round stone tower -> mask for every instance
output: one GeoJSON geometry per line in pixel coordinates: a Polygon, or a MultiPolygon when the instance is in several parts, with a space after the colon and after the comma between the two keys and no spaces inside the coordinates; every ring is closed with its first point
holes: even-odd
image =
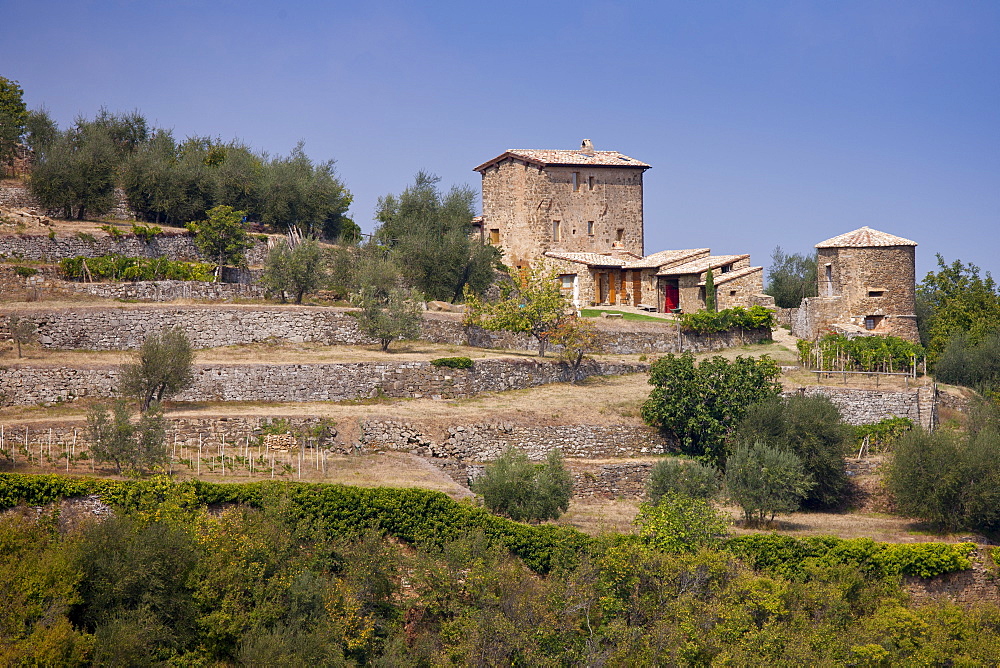
{"type": "Polygon", "coordinates": [[[844,325],[852,325],[875,334],[891,335],[918,342],[915,309],[915,252],[916,242],[869,228],[864,227],[817,244],[818,293],[820,298],[840,298],[829,300],[836,303],[834,320],[844,325]]]}

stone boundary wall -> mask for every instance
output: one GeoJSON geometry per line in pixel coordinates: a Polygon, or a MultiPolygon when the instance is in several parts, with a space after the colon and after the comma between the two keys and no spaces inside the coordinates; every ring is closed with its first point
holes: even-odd
{"type": "Polygon", "coordinates": [[[57,286],[50,284],[56,290],[89,295],[111,299],[162,302],[184,299],[223,301],[235,299],[262,299],[268,297],[268,290],[262,286],[238,282],[230,283],[220,283],[196,281],[161,280],[112,283],[80,283],[65,281],[59,281],[57,286]]]}
{"type": "Polygon", "coordinates": [[[923,579],[915,577],[904,577],[904,587],[917,602],[945,599],[951,602],[965,605],[986,602],[1000,604],[1000,587],[997,574],[991,566],[991,560],[983,551],[988,548],[980,547],[970,557],[973,567],[966,571],[946,574],[929,579],[923,579]]]}
{"type": "MultiPolygon", "coordinates": [[[[94,235],[94,242],[75,236],[59,236],[52,238],[42,235],[32,235],[0,236],[0,257],[15,259],[55,262],[62,259],[80,256],[91,258],[113,254],[148,258],[165,257],[174,260],[208,261],[194,244],[193,237],[186,234],[176,234],[164,233],[147,242],[131,234],[125,234],[118,241],[107,235],[94,235]]],[[[268,243],[255,239],[254,244],[246,253],[247,263],[251,265],[264,264],[269,248],[268,243]]]]}
{"type": "MultiPolygon", "coordinates": [[[[255,343],[276,339],[332,345],[369,345],[375,342],[360,331],[352,309],[329,307],[300,307],[262,306],[250,308],[185,306],[126,307],[82,307],[74,309],[32,310],[20,314],[36,324],[40,343],[46,347],[65,349],[110,350],[137,349],[148,335],[175,326],[185,329],[194,348],[206,348],[255,343]]],[[[769,330],[736,331],[710,336],[679,334],[674,324],[628,323],[636,326],[623,329],[620,323],[605,323],[598,320],[596,325],[606,352],[613,354],[663,354],[680,350],[705,352],[770,338],[769,330]]],[[[460,314],[424,313],[421,340],[450,345],[470,345],[480,348],[537,351],[537,343],[529,336],[462,327],[460,314]]],[[[6,333],[0,322],[0,336],[6,333]]]]}
{"type": "Polygon", "coordinates": [[[397,421],[372,419],[360,422],[359,444],[366,450],[397,450],[432,458],[441,458],[457,461],[485,462],[498,458],[503,451],[510,447],[521,449],[533,460],[542,460],[550,450],[558,448],[567,458],[626,458],[663,453],[668,450],[669,444],[655,429],[640,425],[575,425],[535,426],[510,423],[485,423],[451,426],[439,433],[427,433],[422,426],[397,421]]]}
{"type": "Polygon", "coordinates": [[[886,391],[866,389],[825,386],[808,386],[789,392],[784,395],[801,394],[807,396],[826,396],[838,407],[845,422],[855,425],[876,423],[886,418],[895,417],[907,418],[928,430],[933,430],[938,425],[937,392],[933,386],[927,386],[908,391],[886,391]]]}
{"type": "Polygon", "coordinates": [[[774,318],[776,325],[792,327],[795,322],[798,310],[797,306],[792,308],[775,308],[774,318]]]}
{"type": "MultiPolygon", "coordinates": [[[[419,398],[426,396],[436,399],[464,398],[484,392],[506,391],[571,380],[572,370],[568,364],[553,361],[488,359],[477,361],[472,369],[439,369],[428,362],[256,365],[194,365],[194,385],[174,397],[181,401],[251,401],[284,402],[339,401],[377,397],[419,398]]],[[[0,405],[28,405],[72,400],[83,396],[114,397],[121,379],[118,367],[79,368],[16,366],[0,369],[0,405]]],[[[609,363],[588,361],[579,368],[579,376],[628,374],[648,371],[647,364],[609,363]]]]}
{"type": "MultiPolygon", "coordinates": [[[[650,470],[655,463],[650,461],[607,463],[598,463],[566,459],[565,464],[573,478],[573,498],[630,499],[640,499],[644,496],[646,483],[650,470]]],[[[456,483],[467,488],[483,473],[485,467],[481,464],[473,464],[451,460],[432,459],[428,461],[450,477],[456,483]]]]}
{"type": "MultiPolygon", "coordinates": [[[[26,182],[18,180],[5,180],[0,185],[0,207],[13,208],[34,209],[40,211],[51,217],[60,216],[64,213],[62,209],[44,210],[29,189],[26,182]]],[[[128,203],[126,195],[122,189],[115,187],[115,203],[110,211],[106,213],[106,218],[121,220],[134,220],[134,214],[128,203]]]]}

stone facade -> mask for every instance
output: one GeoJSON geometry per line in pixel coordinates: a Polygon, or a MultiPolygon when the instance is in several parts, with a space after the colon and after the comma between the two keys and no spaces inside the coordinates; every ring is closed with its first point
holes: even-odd
{"type": "Polygon", "coordinates": [[[829,331],[835,330],[850,335],[891,335],[917,342],[919,338],[916,325],[915,304],[915,242],[867,228],[862,228],[818,244],[818,296],[804,299],[796,315],[792,332],[801,338],[814,339],[829,331]]]}
{"type": "Polygon", "coordinates": [[[601,252],[614,247],[641,256],[643,252],[643,173],[650,166],[612,151],[594,151],[586,141],[579,151],[559,151],[511,150],[476,168],[482,177],[483,213],[480,230],[483,238],[503,248],[505,264],[521,266],[534,262],[547,251],[601,252]]]}
{"type": "MultiPolygon", "coordinates": [[[[537,360],[486,359],[476,361],[472,369],[442,369],[425,362],[316,364],[195,365],[193,385],[174,397],[180,401],[301,402],[354,400],[378,397],[453,399],[472,396],[484,392],[498,392],[572,380],[572,370],[567,363],[537,360]]],[[[20,365],[0,369],[0,405],[32,405],[74,400],[79,397],[114,397],[120,384],[119,367],[76,368],[20,365]]],[[[578,377],[628,374],[648,371],[647,364],[587,362],[579,368],[578,377]]]]}

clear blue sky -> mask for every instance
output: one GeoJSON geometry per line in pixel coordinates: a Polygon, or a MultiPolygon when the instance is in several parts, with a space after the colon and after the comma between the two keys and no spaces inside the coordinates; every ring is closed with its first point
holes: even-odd
{"type": "Polygon", "coordinates": [[[178,138],[194,134],[239,139],[271,153],[286,153],[301,139],[313,160],[337,159],[338,173],[355,196],[351,215],[368,231],[378,195],[402,190],[421,168],[440,175],[444,184],[480,185],[472,167],[510,148],[575,148],[585,136],[599,149],[616,149],[653,165],[645,180],[646,251],[707,246],[717,253],[751,252],[754,263],[766,265],[774,245],[804,253],[820,240],[866,225],[918,241],[918,276],[933,267],[933,253],[976,263],[1000,277],[1000,1],[970,1],[616,2],[341,2],[0,0],[0,74],[21,81],[30,108],[44,104],[63,126],[106,105],[112,111],[140,110],[157,126],[172,128],[178,138]]]}

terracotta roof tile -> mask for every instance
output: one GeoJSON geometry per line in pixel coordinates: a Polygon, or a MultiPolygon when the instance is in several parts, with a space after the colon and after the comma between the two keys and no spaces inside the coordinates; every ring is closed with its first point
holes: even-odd
{"type": "Polygon", "coordinates": [[[570,165],[612,167],[627,167],[649,169],[650,165],[615,151],[596,151],[585,153],[578,150],[515,149],[510,149],[502,154],[474,168],[474,171],[480,171],[503,159],[514,158],[541,165],[570,165]]]}
{"type": "Polygon", "coordinates": [[[624,265],[627,260],[620,258],[596,253],[574,252],[548,251],[543,254],[547,257],[595,266],[601,266],[620,267],[624,265]]]}
{"type": "Polygon", "coordinates": [[[855,230],[829,239],[816,244],[815,248],[883,247],[896,246],[918,246],[916,242],[870,228],[866,226],[855,230]]]}
{"type": "Polygon", "coordinates": [[[661,251],[627,263],[623,267],[627,269],[654,268],[670,264],[675,264],[687,261],[694,257],[702,255],[708,255],[711,249],[705,248],[699,249],[671,250],[661,251]]]}
{"type": "MultiPolygon", "coordinates": [[[[713,277],[715,285],[720,285],[739,278],[759,272],[763,272],[763,267],[758,266],[756,267],[751,266],[720,274],[713,277]]],[[[706,282],[702,281],[697,284],[700,286],[704,286],[706,282]]]]}
{"type": "Polygon", "coordinates": [[[749,257],[748,253],[741,255],[731,255],[709,256],[700,258],[678,265],[670,267],[666,267],[657,273],[658,276],[673,276],[706,272],[710,268],[714,269],[749,257]]]}

